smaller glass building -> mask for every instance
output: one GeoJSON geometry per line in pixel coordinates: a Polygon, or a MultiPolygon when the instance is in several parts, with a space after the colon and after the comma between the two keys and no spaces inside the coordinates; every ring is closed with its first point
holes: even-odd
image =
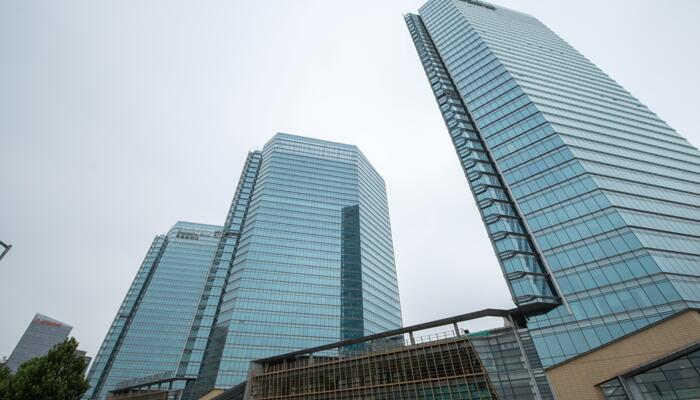
{"type": "Polygon", "coordinates": [[[46,355],[50,349],[67,338],[72,328],[71,326],[42,314],[37,313],[29,325],[7,361],[7,367],[15,372],[24,363],[34,358],[46,355]]]}
{"type": "Polygon", "coordinates": [[[156,237],[103,344],[89,375],[91,386],[86,399],[102,399],[109,393],[124,395],[153,390],[180,391],[183,398],[193,399],[223,391],[245,380],[251,360],[401,327],[401,315],[385,186],[382,178],[356,146],[293,135],[278,133],[262,148],[249,153],[223,227],[179,222],[168,234],[156,237]]]}
{"type": "MultiPolygon", "coordinates": [[[[178,222],[164,235],[160,235],[155,238],[120,308],[88,374],[90,387],[83,398],[90,399],[103,399],[114,389],[138,384],[139,381],[147,381],[175,375],[185,349],[189,332],[212,260],[221,234],[221,227],[217,226],[187,222],[178,222]]],[[[174,382],[184,387],[185,381],[174,382]]]]}

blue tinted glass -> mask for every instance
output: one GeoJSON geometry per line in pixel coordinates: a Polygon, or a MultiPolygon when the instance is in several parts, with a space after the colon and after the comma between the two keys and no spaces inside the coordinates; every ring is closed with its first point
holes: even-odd
{"type": "Polygon", "coordinates": [[[253,360],[401,327],[401,317],[384,180],[355,146],[278,133],[264,146],[259,170],[231,268],[231,278],[224,290],[223,299],[197,382],[199,394],[214,388],[227,388],[246,380],[250,360],[253,360]]]}
{"type": "Polygon", "coordinates": [[[189,329],[196,313],[198,303],[221,232],[221,227],[187,222],[178,222],[169,230],[168,234],[156,237],[124,301],[92,366],[88,378],[92,388],[86,394],[102,400],[108,392],[133,380],[160,373],[176,371],[187,344],[189,329]]]}
{"type": "MultiPolygon", "coordinates": [[[[527,319],[530,327],[556,334],[542,337],[553,340],[561,334],[610,322],[610,329],[595,328],[601,344],[618,337],[629,329],[663,314],[700,306],[700,240],[700,164],[700,152],[608,76],[535,18],[512,10],[469,1],[429,0],[420,10],[420,17],[408,16],[410,30],[468,181],[478,199],[481,213],[487,204],[486,225],[491,225],[490,218],[508,218],[522,224],[516,236],[533,252],[527,255],[538,261],[534,271],[548,278],[552,295],[569,304],[572,314],[564,317],[539,310],[527,319]],[[496,187],[505,197],[484,197],[485,187],[496,187]],[[631,314],[652,317],[631,319],[631,314]],[[669,305],[663,312],[657,305],[669,305]]],[[[517,305],[522,305],[523,294],[531,290],[530,300],[545,309],[557,302],[530,289],[519,278],[507,277],[517,305]]],[[[506,273],[515,247],[505,231],[489,230],[506,273]]],[[[547,365],[581,353],[567,345],[561,358],[550,345],[547,349],[537,344],[547,365]]]]}

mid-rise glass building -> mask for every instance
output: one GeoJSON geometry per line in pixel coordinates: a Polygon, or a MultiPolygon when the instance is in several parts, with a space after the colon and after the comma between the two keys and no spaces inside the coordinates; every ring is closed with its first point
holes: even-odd
{"type": "MultiPolygon", "coordinates": [[[[198,304],[221,233],[221,226],[184,222],[177,222],[166,234],[155,237],[127,294],[101,346],[88,375],[90,387],[85,395],[85,399],[104,399],[110,391],[123,386],[133,385],[142,380],[174,377],[184,356],[190,329],[197,310],[198,304]]],[[[173,385],[184,387],[185,381],[177,381],[173,385]]]]}
{"type": "Polygon", "coordinates": [[[72,327],[65,323],[54,319],[42,314],[37,313],[23,334],[7,361],[7,367],[16,372],[19,367],[24,363],[34,358],[46,355],[51,348],[67,339],[72,327]]]}
{"type": "Polygon", "coordinates": [[[262,149],[249,152],[223,227],[184,223],[177,223],[168,234],[156,238],[102,346],[89,375],[91,387],[85,397],[89,399],[103,399],[110,390],[123,392],[164,389],[184,398],[197,398],[213,391],[227,389],[245,380],[252,360],[401,327],[401,315],[385,186],[384,181],[356,146],[278,133],[262,149]]]}
{"type": "Polygon", "coordinates": [[[684,309],[700,306],[700,153],[672,128],[541,22],[528,15],[478,0],[430,0],[415,14],[404,16],[516,304],[529,313],[528,326],[544,366],[555,364],[599,346],[684,309]]]}
{"type": "MultiPolygon", "coordinates": [[[[196,379],[199,373],[205,350],[211,334],[213,325],[222,300],[222,294],[231,271],[233,258],[237,248],[244,219],[249,205],[260,164],[262,153],[256,150],[248,153],[233,199],[227,214],[214,258],[211,263],[207,278],[190,332],[186,349],[178,369],[178,376],[196,379]]],[[[221,340],[221,331],[217,330],[216,340],[221,340]]]]}
{"type": "Polygon", "coordinates": [[[401,316],[386,194],[384,181],[356,146],[279,133],[272,138],[248,165],[251,196],[242,201],[240,237],[232,253],[226,255],[225,263],[230,263],[229,275],[223,289],[195,389],[197,395],[216,389],[226,389],[246,380],[251,360],[401,327],[401,316]]]}

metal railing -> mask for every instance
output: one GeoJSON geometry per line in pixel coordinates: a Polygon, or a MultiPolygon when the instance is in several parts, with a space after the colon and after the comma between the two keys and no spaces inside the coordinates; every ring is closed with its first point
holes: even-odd
{"type": "Polygon", "coordinates": [[[175,379],[176,375],[175,371],[166,371],[142,377],[123,380],[117,383],[115,387],[115,390],[139,386],[151,383],[156,384],[154,383],[175,379]]]}

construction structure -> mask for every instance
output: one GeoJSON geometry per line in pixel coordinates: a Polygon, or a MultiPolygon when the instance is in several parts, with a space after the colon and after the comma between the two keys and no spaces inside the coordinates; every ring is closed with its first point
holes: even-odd
{"type": "Polygon", "coordinates": [[[485,309],[475,312],[318,347],[253,361],[251,365],[244,397],[238,387],[238,397],[225,397],[231,400],[241,399],[250,400],[303,399],[310,400],[333,399],[341,400],[380,399],[551,399],[542,368],[534,354],[531,340],[522,328],[522,314],[516,310],[485,309]],[[474,333],[461,329],[457,324],[485,317],[502,317],[506,323],[504,327],[489,331],[474,333]],[[513,353],[499,351],[506,348],[493,340],[503,340],[507,336],[513,353]],[[449,331],[420,336],[421,331],[432,331],[449,325],[449,331]]]}

